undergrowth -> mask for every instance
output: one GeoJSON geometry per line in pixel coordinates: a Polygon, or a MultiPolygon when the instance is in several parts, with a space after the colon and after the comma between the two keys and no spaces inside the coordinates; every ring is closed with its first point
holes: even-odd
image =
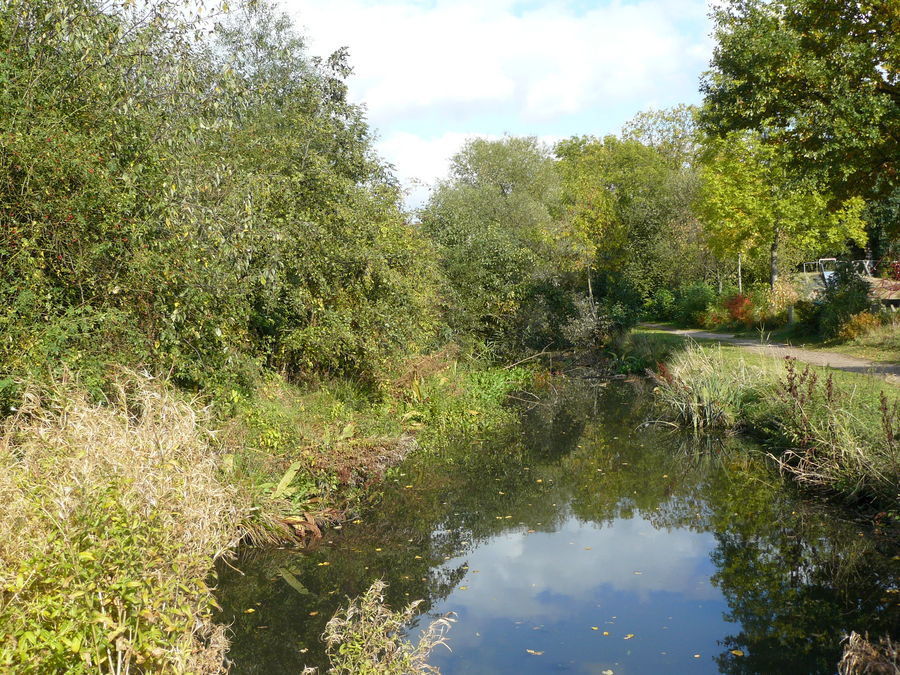
{"type": "MultiPolygon", "coordinates": [[[[445,355],[425,369],[402,372],[377,390],[341,379],[306,390],[273,375],[250,394],[233,393],[213,406],[180,395],[168,383],[124,370],[110,379],[100,394],[65,378],[38,387],[24,383],[13,414],[0,427],[0,640],[0,668],[26,673],[65,672],[220,672],[228,643],[224,628],[211,622],[213,599],[208,583],[215,558],[228,554],[242,539],[257,544],[302,543],[322,536],[323,528],[346,517],[383,477],[413,447],[436,453],[458,433],[475,434],[513,418],[504,405],[509,392],[529,381],[528,369],[482,368],[445,355]]],[[[336,670],[340,672],[396,672],[392,671],[336,670]]]]}

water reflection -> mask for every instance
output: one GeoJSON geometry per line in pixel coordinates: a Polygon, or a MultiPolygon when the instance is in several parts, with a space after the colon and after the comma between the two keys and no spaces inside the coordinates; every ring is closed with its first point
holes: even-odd
{"type": "Polygon", "coordinates": [[[408,464],[362,524],[336,533],[313,554],[277,552],[237,562],[245,577],[223,567],[220,598],[224,620],[234,621],[233,657],[237,673],[297,673],[303,664],[324,665],[320,637],[327,619],[346,596],[358,596],[375,578],[386,578],[392,604],[424,597],[426,613],[458,612],[459,621],[451,632],[452,652],[437,652],[434,661],[446,673],[552,672],[613,673],[832,673],[842,632],[852,629],[883,633],[900,624],[896,591],[900,577],[895,545],[868,532],[827,507],[799,499],[762,465],[728,441],[700,449],[687,437],[639,425],[648,415],[645,394],[626,385],[557,387],[558,395],[524,414],[523,423],[492,438],[448,448],[437,458],[419,458],[408,464]],[[290,584],[286,572],[304,585],[290,584]]]}

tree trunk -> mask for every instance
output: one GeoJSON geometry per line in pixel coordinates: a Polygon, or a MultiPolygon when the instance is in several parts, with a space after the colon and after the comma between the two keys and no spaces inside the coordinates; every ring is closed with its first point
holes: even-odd
{"type": "Polygon", "coordinates": [[[737,260],[737,276],[738,288],[739,294],[743,294],[742,283],[742,254],[739,252],[737,260]]]}
{"type": "Polygon", "coordinates": [[[775,227],[770,253],[770,290],[774,293],[778,277],[778,258],[779,232],[779,228],[775,227]]]}
{"type": "Polygon", "coordinates": [[[595,307],[593,292],[592,289],[592,282],[591,275],[592,277],[591,271],[592,272],[590,265],[587,271],[587,282],[589,298],[590,305],[592,309],[595,307]]]}

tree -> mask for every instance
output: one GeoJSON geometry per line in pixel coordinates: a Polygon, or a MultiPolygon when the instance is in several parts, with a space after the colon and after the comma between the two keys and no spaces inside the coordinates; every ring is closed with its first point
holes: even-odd
{"type": "Polygon", "coordinates": [[[559,178],[547,149],[534,138],[507,137],[496,141],[472,139],[451,159],[450,177],[437,186],[420,215],[423,229],[438,244],[444,273],[448,281],[447,298],[447,317],[456,338],[471,332],[488,341],[509,347],[525,345],[543,347],[555,337],[554,321],[545,320],[548,311],[563,311],[558,305],[558,266],[560,251],[555,234],[559,195],[559,178]]]}
{"type": "Polygon", "coordinates": [[[763,142],[759,135],[735,132],[722,139],[712,139],[709,144],[701,171],[702,186],[697,208],[708,230],[710,246],[719,256],[768,255],[770,276],[770,288],[774,291],[779,274],[779,250],[785,242],[811,255],[843,250],[849,240],[863,246],[866,238],[862,217],[863,201],[857,197],[848,199],[837,208],[829,207],[830,197],[805,183],[794,179],[776,148],[763,142]]]}
{"type": "Polygon", "coordinates": [[[820,180],[837,201],[853,195],[867,197],[887,193],[898,184],[900,142],[900,5],[894,0],[729,0],[714,12],[717,41],[711,71],[706,74],[701,85],[706,97],[701,121],[707,129],[722,136],[737,130],[769,130],[767,143],[784,149],[794,171],[820,180]]]}
{"type": "Polygon", "coordinates": [[[629,288],[646,300],[655,288],[671,286],[703,272],[702,256],[705,248],[696,236],[700,232],[690,208],[697,186],[695,170],[679,148],[686,147],[679,139],[686,135],[683,127],[645,117],[643,122],[653,122],[653,133],[638,130],[636,125],[629,133],[650,139],[659,145],[649,145],[634,138],[608,136],[602,140],[588,137],[574,138],[558,143],[556,150],[563,182],[566,229],[582,249],[592,268],[617,285],[629,288]]]}

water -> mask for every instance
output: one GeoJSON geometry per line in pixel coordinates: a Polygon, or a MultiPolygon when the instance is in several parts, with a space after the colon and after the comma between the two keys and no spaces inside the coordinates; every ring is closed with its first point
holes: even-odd
{"type": "Polygon", "coordinates": [[[639,383],[615,383],[600,388],[572,382],[523,415],[521,423],[492,437],[455,443],[438,458],[416,458],[396,471],[380,500],[355,524],[330,533],[317,549],[301,555],[291,551],[247,552],[234,563],[242,574],[223,566],[220,573],[221,620],[233,624],[234,673],[299,673],[303,665],[325,665],[321,635],[327,620],[348,597],[358,596],[376,579],[385,578],[392,607],[423,598],[417,626],[451,610],[458,618],[449,634],[452,651],[439,647],[430,659],[445,675],[491,673],[699,673],[834,673],[842,635],[852,629],[882,635],[900,627],[900,558],[896,538],[874,524],[797,495],[737,440],[696,439],[657,427],[639,427],[648,415],[648,393],[639,383]]]}

